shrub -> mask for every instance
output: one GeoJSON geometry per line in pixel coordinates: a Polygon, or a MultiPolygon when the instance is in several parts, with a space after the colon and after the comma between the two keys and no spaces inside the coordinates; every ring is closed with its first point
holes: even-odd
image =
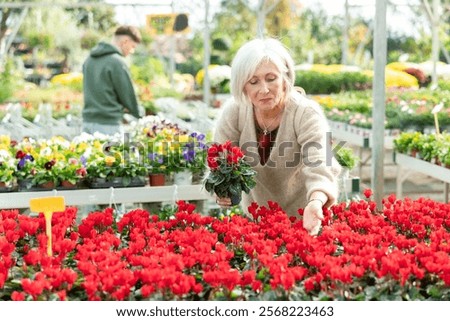
{"type": "Polygon", "coordinates": [[[443,90],[450,91],[450,79],[439,79],[438,82],[438,87],[443,90]]]}
{"type": "Polygon", "coordinates": [[[302,70],[296,72],[296,78],[295,85],[304,88],[307,94],[325,94],[338,93],[343,91],[356,90],[362,90],[371,88],[371,78],[360,72],[345,72],[327,73],[315,71],[302,70]]]}
{"type": "Polygon", "coordinates": [[[16,84],[16,80],[13,73],[13,64],[12,60],[8,59],[4,65],[3,71],[0,67],[0,103],[7,101],[12,95],[13,95],[16,84]]]}

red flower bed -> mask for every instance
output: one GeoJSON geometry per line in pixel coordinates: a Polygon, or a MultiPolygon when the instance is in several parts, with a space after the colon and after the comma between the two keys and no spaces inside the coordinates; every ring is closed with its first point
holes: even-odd
{"type": "Polygon", "coordinates": [[[152,299],[165,300],[214,300],[218,299],[305,300],[325,299],[336,300],[450,300],[450,205],[424,199],[413,201],[409,199],[399,200],[391,196],[384,200],[384,213],[375,213],[375,203],[363,200],[346,205],[342,203],[325,212],[325,220],[320,236],[312,237],[303,229],[301,220],[289,219],[276,203],[270,203],[267,207],[254,204],[249,208],[251,219],[236,215],[222,219],[204,216],[196,212],[193,205],[179,201],[175,219],[163,220],[140,209],[134,210],[115,220],[112,209],[90,214],[79,226],[75,223],[76,209],[70,208],[53,216],[53,257],[47,257],[46,250],[45,222],[42,214],[37,217],[30,217],[11,211],[0,211],[0,300],[136,300],[152,299]]]}

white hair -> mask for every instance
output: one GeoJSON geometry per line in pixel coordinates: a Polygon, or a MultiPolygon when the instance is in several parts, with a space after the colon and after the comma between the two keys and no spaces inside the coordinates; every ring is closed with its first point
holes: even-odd
{"type": "Polygon", "coordinates": [[[240,104],[250,104],[250,101],[244,91],[244,86],[251,78],[260,64],[264,62],[269,62],[273,63],[282,75],[283,81],[285,88],[286,96],[289,97],[293,91],[295,80],[294,62],[287,48],[278,40],[271,38],[266,39],[255,39],[246,43],[239,49],[234,58],[231,65],[231,78],[230,80],[231,92],[235,100],[240,104]]]}

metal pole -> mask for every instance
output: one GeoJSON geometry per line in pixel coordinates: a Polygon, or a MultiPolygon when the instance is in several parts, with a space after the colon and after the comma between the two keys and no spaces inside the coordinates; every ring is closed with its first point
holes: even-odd
{"type": "Polygon", "coordinates": [[[350,18],[349,13],[349,5],[348,0],[345,0],[345,11],[343,28],[342,51],[342,60],[341,60],[343,65],[347,65],[348,63],[348,44],[349,40],[348,38],[349,22],[350,18]]]}
{"type": "Polygon", "coordinates": [[[209,0],[204,0],[205,5],[204,28],[204,61],[203,68],[204,72],[203,87],[203,99],[204,103],[208,106],[211,104],[210,99],[211,95],[210,86],[210,82],[208,68],[210,64],[210,42],[209,19],[209,4],[210,6],[209,0]]]}
{"type": "Polygon", "coordinates": [[[440,0],[433,0],[432,20],[431,22],[432,30],[432,59],[433,63],[432,74],[432,85],[437,87],[437,62],[439,59],[439,34],[438,36],[439,28],[439,23],[440,17],[439,12],[440,4],[440,0]]]}
{"type": "Polygon", "coordinates": [[[384,190],[384,135],[385,127],[384,123],[385,119],[385,68],[387,57],[386,19],[386,9],[387,5],[386,0],[376,0],[375,24],[374,41],[374,58],[373,99],[373,109],[372,113],[373,117],[372,162],[373,160],[372,173],[372,187],[374,194],[374,198],[378,210],[382,210],[382,202],[384,190]]]}
{"type": "MultiPolygon", "coordinates": [[[[176,41],[176,31],[171,31],[173,32],[169,35],[170,39],[170,47],[169,74],[169,78],[172,90],[175,86],[174,81],[174,75],[176,67],[175,64],[176,41]]],[[[173,0],[172,1],[171,3],[172,13],[175,13],[175,5],[173,0]]]]}

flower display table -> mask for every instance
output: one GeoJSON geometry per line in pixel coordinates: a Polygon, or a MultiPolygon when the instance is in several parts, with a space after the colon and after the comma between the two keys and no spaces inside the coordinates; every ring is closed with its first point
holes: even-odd
{"type": "Polygon", "coordinates": [[[90,189],[68,190],[37,191],[29,192],[12,192],[0,196],[0,209],[24,208],[28,208],[30,199],[39,197],[56,196],[63,196],[67,206],[80,205],[94,205],[117,203],[146,203],[170,201],[179,199],[186,200],[207,200],[211,198],[210,194],[203,189],[201,185],[174,185],[170,186],[152,186],[136,187],[118,188],[90,189]]]}
{"type": "Polygon", "coordinates": [[[448,204],[449,197],[450,169],[416,158],[400,153],[395,153],[395,161],[399,168],[397,174],[396,180],[397,186],[396,192],[398,198],[402,198],[403,182],[407,180],[411,173],[418,172],[429,176],[435,178],[444,182],[444,202],[448,204]]]}
{"type": "MultiPolygon", "coordinates": [[[[359,164],[359,175],[361,178],[362,171],[362,167],[370,160],[371,156],[370,150],[372,147],[373,139],[372,130],[370,129],[353,126],[345,123],[333,121],[328,121],[330,126],[331,131],[333,140],[342,141],[347,143],[358,148],[358,156],[361,160],[359,164]],[[363,149],[369,150],[369,154],[366,159],[363,159],[363,149]]],[[[384,147],[387,150],[393,150],[394,146],[393,142],[396,137],[396,131],[386,130],[385,136],[384,147]]]]}

